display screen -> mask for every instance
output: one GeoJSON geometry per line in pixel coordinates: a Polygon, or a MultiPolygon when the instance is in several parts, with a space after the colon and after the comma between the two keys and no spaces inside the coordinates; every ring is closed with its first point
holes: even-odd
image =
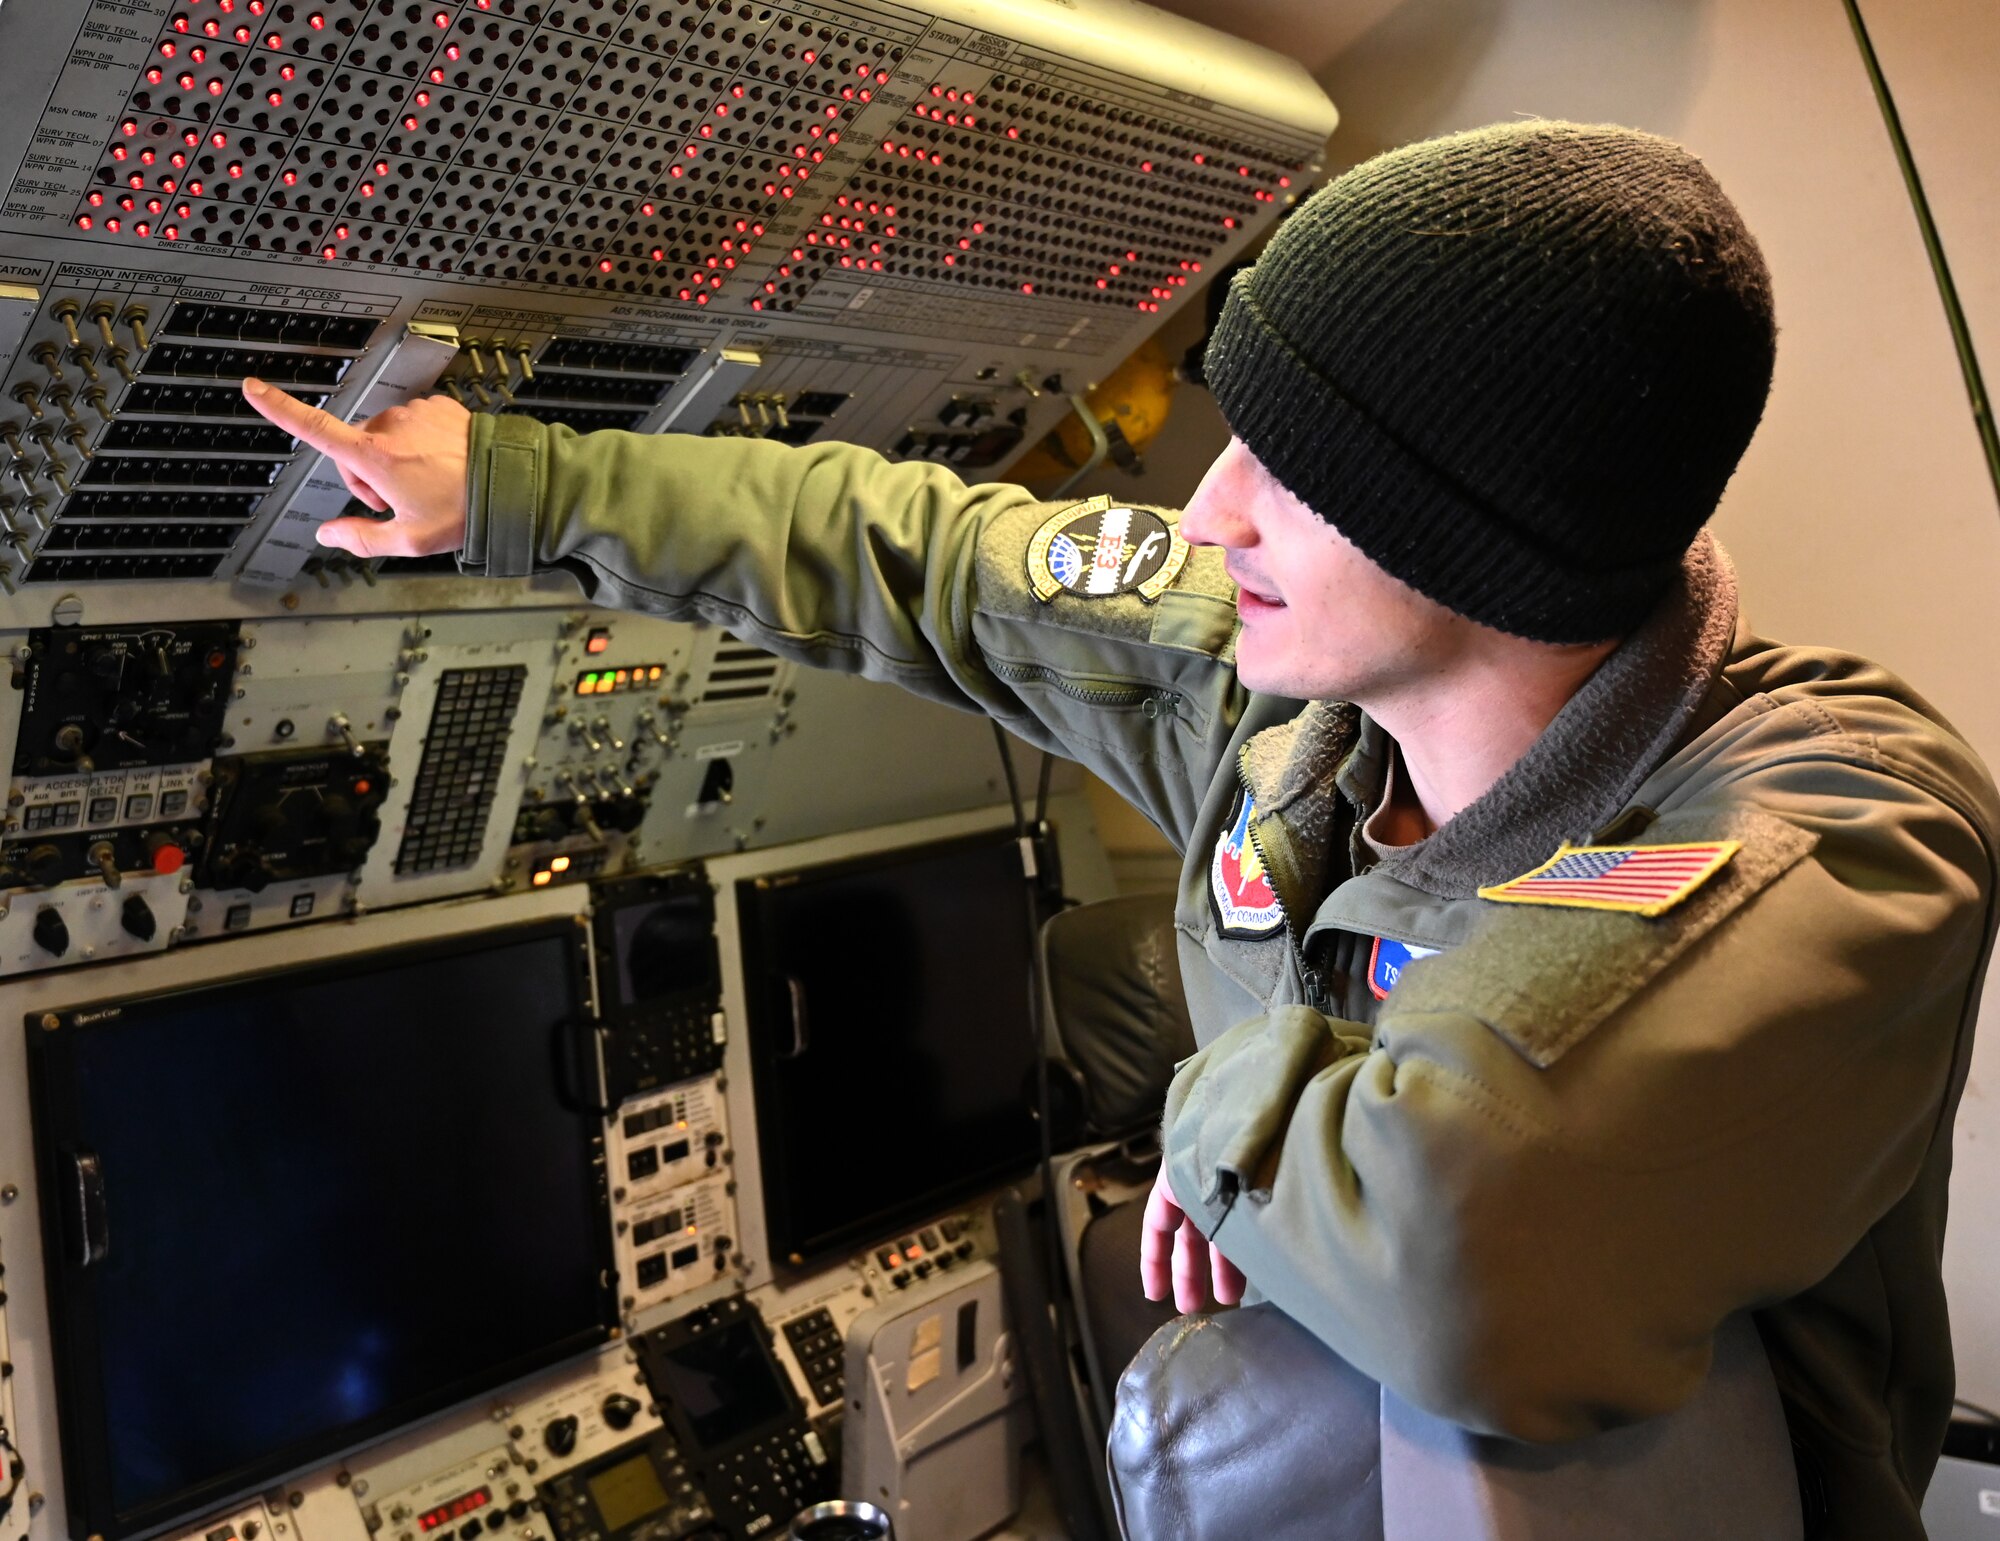
{"type": "Polygon", "coordinates": [[[664,1385],[658,1387],[680,1410],[696,1440],[704,1450],[715,1450],[791,1411],[775,1366],[764,1348],[757,1323],[746,1318],[661,1352],[653,1363],[664,1385]]]}
{"type": "Polygon", "coordinates": [[[1029,961],[1030,909],[1018,848],[1011,837],[980,837],[738,884],[768,1230],[775,1256],[808,1260],[872,1239],[1032,1162],[1038,1145],[1029,1096],[1034,1060],[1029,961]],[[831,1122],[855,1132],[830,1156],[826,1141],[831,1122]]]}
{"type": "Polygon", "coordinates": [[[620,1005],[636,1005],[714,988],[717,965],[711,906],[706,892],[684,889],[652,900],[625,904],[611,911],[620,1005]]]}
{"type": "Polygon", "coordinates": [[[104,1257],[81,1268],[67,1240],[52,1285],[63,1304],[64,1441],[83,1455],[89,1529],[114,1537],[156,1524],[605,1339],[616,1315],[606,1284],[608,1222],[593,1165],[596,1122],[564,1096],[555,1066],[558,1026],[584,1013],[579,937],[568,920],[74,1013],[64,1032],[38,1034],[38,1106],[52,1192],[64,1193],[65,1159],[91,1151],[101,1164],[104,1257]]]}
{"type": "Polygon", "coordinates": [[[649,1456],[642,1454],[589,1476],[587,1485],[605,1528],[614,1533],[667,1506],[669,1500],[649,1456]]]}

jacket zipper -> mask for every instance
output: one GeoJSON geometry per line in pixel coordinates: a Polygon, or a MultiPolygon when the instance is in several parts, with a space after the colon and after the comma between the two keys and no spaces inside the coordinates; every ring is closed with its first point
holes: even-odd
{"type": "MultiPolygon", "coordinates": [[[[1308,1007],[1324,1015],[1331,1015],[1331,1004],[1319,972],[1308,963],[1282,898],[1274,881],[1271,886],[1274,902],[1280,914],[1292,959],[1301,976],[1308,1007]]],[[[1267,873],[1273,871],[1257,834],[1254,819],[1245,819],[1245,829],[1253,850],[1267,873]]],[[[1254,794],[1242,760],[1247,744],[1240,749],[1236,761],[1237,779],[1247,802],[1254,803],[1254,794]]]]}
{"type": "Polygon", "coordinates": [[[1177,715],[1181,699],[1178,693],[1153,690],[1137,685],[1084,685],[1055,670],[1043,665],[992,662],[988,665],[998,677],[1017,683],[1030,682],[1045,684],[1074,699],[1090,704],[1106,706],[1141,706],[1149,717],[1177,715]]]}

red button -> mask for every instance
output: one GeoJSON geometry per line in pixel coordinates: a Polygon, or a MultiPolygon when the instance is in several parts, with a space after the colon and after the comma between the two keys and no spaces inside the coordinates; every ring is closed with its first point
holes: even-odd
{"type": "Polygon", "coordinates": [[[182,847],[170,841],[159,846],[153,853],[152,868],[157,874],[170,875],[181,870],[185,863],[186,854],[182,847]]]}

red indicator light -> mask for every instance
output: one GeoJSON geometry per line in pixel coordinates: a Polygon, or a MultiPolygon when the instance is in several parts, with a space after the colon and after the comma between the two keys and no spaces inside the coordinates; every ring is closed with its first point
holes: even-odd
{"type": "Polygon", "coordinates": [[[325,17],[319,13],[313,13],[307,17],[307,25],[314,30],[323,30],[325,26],[325,17]]]}
{"type": "Polygon", "coordinates": [[[78,217],[77,224],[80,229],[87,230],[91,229],[93,225],[93,221],[90,215],[83,215],[78,217]]]}
{"type": "Polygon", "coordinates": [[[205,62],[206,56],[206,48],[196,46],[190,49],[189,57],[194,62],[205,62]]]}
{"type": "Polygon", "coordinates": [[[350,228],[344,224],[336,227],[334,233],[338,239],[347,239],[350,233],[350,228]]]}
{"type": "Polygon", "coordinates": [[[274,49],[282,47],[283,40],[280,34],[274,32],[267,35],[265,41],[267,47],[274,49]]]}
{"type": "Polygon", "coordinates": [[[716,116],[726,117],[728,114],[728,108],[726,104],[717,104],[714,109],[716,116]]]}
{"type": "Polygon", "coordinates": [[[267,93],[267,101],[269,105],[276,106],[282,106],[284,98],[280,91],[273,89],[267,93]]]}
{"type": "Polygon", "coordinates": [[[237,43],[246,45],[251,41],[252,35],[251,30],[246,26],[239,26],[232,35],[237,43]]]}
{"type": "Polygon", "coordinates": [[[448,44],[444,51],[447,59],[456,62],[461,56],[460,45],[454,42],[448,44]]]}
{"type": "Polygon", "coordinates": [[[128,137],[135,135],[137,131],[137,125],[135,120],[128,119],[121,123],[120,128],[121,133],[128,137]]]}
{"type": "Polygon", "coordinates": [[[1016,126],[1010,125],[1006,130],[1006,137],[1013,140],[1018,140],[1020,137],[1020,129],[1016,126]]]}
{"type": "Polygon", "coordinates": [[[146,207],[149,212],[156,215],[162,213],[164,208],[164,202],[156,197],[147,201],[146,207]]]}
{"type": "Polygon", "coordinates": [[[87,196],[87,202],[94,207],[101,207],[103,200],[103,196],[101,192],[93,191],[87,196]]]}
{"type": "Polygon", "coordinates": [[[354,795],[367,796],[372,790],[372,782],[365,777],[354,781],[352,788],[354,795]]]}
{"type": "Polygon", "coordinates": [[[1205,154],[1199,152],[1195,152],[1192,158],[1195,164],[1204,165],[1206,164],[1205,154]]]}
{"type": "Polygon", "coordinates": [[[175,206],[175,212],[177,216],[184,219],[191,217],[191,206],[184,203],[175,206]]]}
{"type": "Polygon", "coordinates": [[[133,173],[127,177],[128,185],[135,189],[141,188],[144,184],[143,177],[137,173],[133,173]]]}
{"type": "Polygon", "coordinates": [[[743,88],[740,84],[731,87],[731,94],[735,99],[742,99],[745,93],[743,88]]]}
{"type": "Polygon", "coordinates": [[[656,206],[652,203],[648,202],[641,205],[641,210],[642,214],[649,217],[655,214],[656,206]]]}
{"type": "Polygon", "coordinates": [[[162,875],[170,875],[180,870],[185,863],[186,853],[179,844],[169,841],[160,846],[152,855],[152,866],[155,873],[162,875]]]}
{"type": "Polygon", "coordinates": [[[287,186],[295,186],[298,180],[296,171],[288,170],[282,173],[281,178],[282,182],[287,186]]]}
{"type": "Polygon", "coordinates": [[[228,175],[233,178],[241,178],[245,172],[241,162],[230,162],[227,168],[228,175]]]}
{"type": "Polygon", "coordinates": [[[203,193],[204,184],[198,180],[188,184],[188,191],[196,196],[201,196],[203,193]]]}
{"type": "Polygon", "coordinates": [[[223,92],[224,87],[222,80],[213,80],[208,83],[208,93],[212,96],[220,96],[223,92]]]}
{"type": "Polygon", "coordinates": [[[375,173],[379,176],[386,176],[389,172],[390,168],[389,163],[385,160],[380,160],[375,163],[374,168],[375,173]]]}
{"type": "Polygon", "coordinates": [[[365,181],[359,185],[359,193],[364,197],[372,197],[376,190],[374,182],[365,181]]]}
{"type": "Polygon", "coordinates": [[[1021,286],[1021,292],[1031,295],[1036,291],[1032,282],[1024,282],[1021,286]]]}
{"type": "Polygon", "coordinates": [[[106,219],[105,227],[108,232],[117,233],[121,227],[120,222],[116,217],[106,219]]]}
{"type": "Polygon", "coordinates": [[[178,228],[172,225],[165,227],[163,233],[166,239],[170,240],[174,240],[178,239],[179,233],[178,228]]]}
{"type": "Polygon", "coordinates": [[[658,262],[664,261],[665,255],[663,248],[656,247],[651,249],[650,256],[653,261],[658,262]]]}
{"type": "Polygon", "coordinates": [[[403,120],[403,127],[408,131],[415,132],[419,127],[419,120],[413,116],[406,116],[403,120]]]}
{"type": "Polygon", "coordinates": [[[171,164],[177,169],[184,169],[187,163],[187,156],[182,152],[176,151],[169,158],[171,164]]]}
{"type": "Polygon", "coordinates": [[[803,53],[802,58],[804,63],[810,65],[816,61],[817,55],[815,51],[808,50],[803,53]]]}
{"type": "Polygon", "coordinates": [[[189,32],[189,23],[187,18],[183,17],[176,17],[173,22],[174,29],[179,32],[184,33],[189,32]]]}
{"type": "Polygon", "coordinates": [[[144,73],[149,83],[158,84],[163,80],[163,72],[157,67],[151,67],[144,73]]]}
{"type": "Polygon", "coordinates": [[[613,269],[613,262],[609,259],[601,259],[598,264],[599,271],[605,273],[610,273],[613,269]]]}
{"type": "Polygon", "coordinates": [[[151,165],[155,161],[156,155],[154,151],[149,148],[141,150],[139,158],[142,164],[147,165],[151,165]]]}
{"type": "Polygon", "coordinates": [[[431,102],[431,96],[429,92],[421,90],[416,93],[414,100],[419,107],[428,107],[431,102]]]}
{"type": "Polygon", "coordinates": [[[146,223],[140,223],[134,227],[137,235],[141,237],[148,237],[151,233],[150,225],[146,223]]]}
{"type": "Polygon", "coordinates": [[[222,132],[216,131],[210,137],[210,142],[213,147],[218,148],[223,148],[227,142],[226,137],[222,132]]]}
{"type": "Polygon", "coordinates": [[[163,57],[172,58],[177,54],[176,44],[170,40],[165,40],[159,46],[159,51],[163,57]]]}
{"type": "Polygon", "coordinates": [[[333,260],[336,255],[336,247],[329,245],[322,249],[321,254],[324,260],[333,260]]]}
{"type": "Polygon", "coordinates": [[[434,25],[440,29],[447,29],[450,24],[450,18],[447,12],[439,11],[433,17],[434,25]]]}

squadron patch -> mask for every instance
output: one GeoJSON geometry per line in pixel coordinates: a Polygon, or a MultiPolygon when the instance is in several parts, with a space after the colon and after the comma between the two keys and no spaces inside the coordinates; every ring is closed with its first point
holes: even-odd
{"type": "Polygon", "coordinates": [[[1284,915],[1262,860],[1248,831],[1255,818],[1254,800],[1245,793],[1235,819],[1218,838],[1211,861],[1211,892],[1223,936],[1242,939],[1266,937],[1284,925],[1284,915]]]}
{"type": "Polygon", "coordinates": [[[1046,604],[1063,592],[1084,598],[1105,598],[1134,593],[1151,603],[1174,582],[1190,555],[1190,546],[1166,520],[1146,510],[1114,505],[1107,495],[1070,506],[1048,519],[1036,531],[1027,549],[1028,582],[1036,598],[1046,604]]]}
{"type": "Polygon", "coordinates": [[[1621,911],[1656,918],[1695,893],[1742,848],[1739,841],[1644,846],[1563,846],[1550,860],[1530,872],[1500,885],[1478,889],[1479,896],[1493,901],[1621,911]]]}

